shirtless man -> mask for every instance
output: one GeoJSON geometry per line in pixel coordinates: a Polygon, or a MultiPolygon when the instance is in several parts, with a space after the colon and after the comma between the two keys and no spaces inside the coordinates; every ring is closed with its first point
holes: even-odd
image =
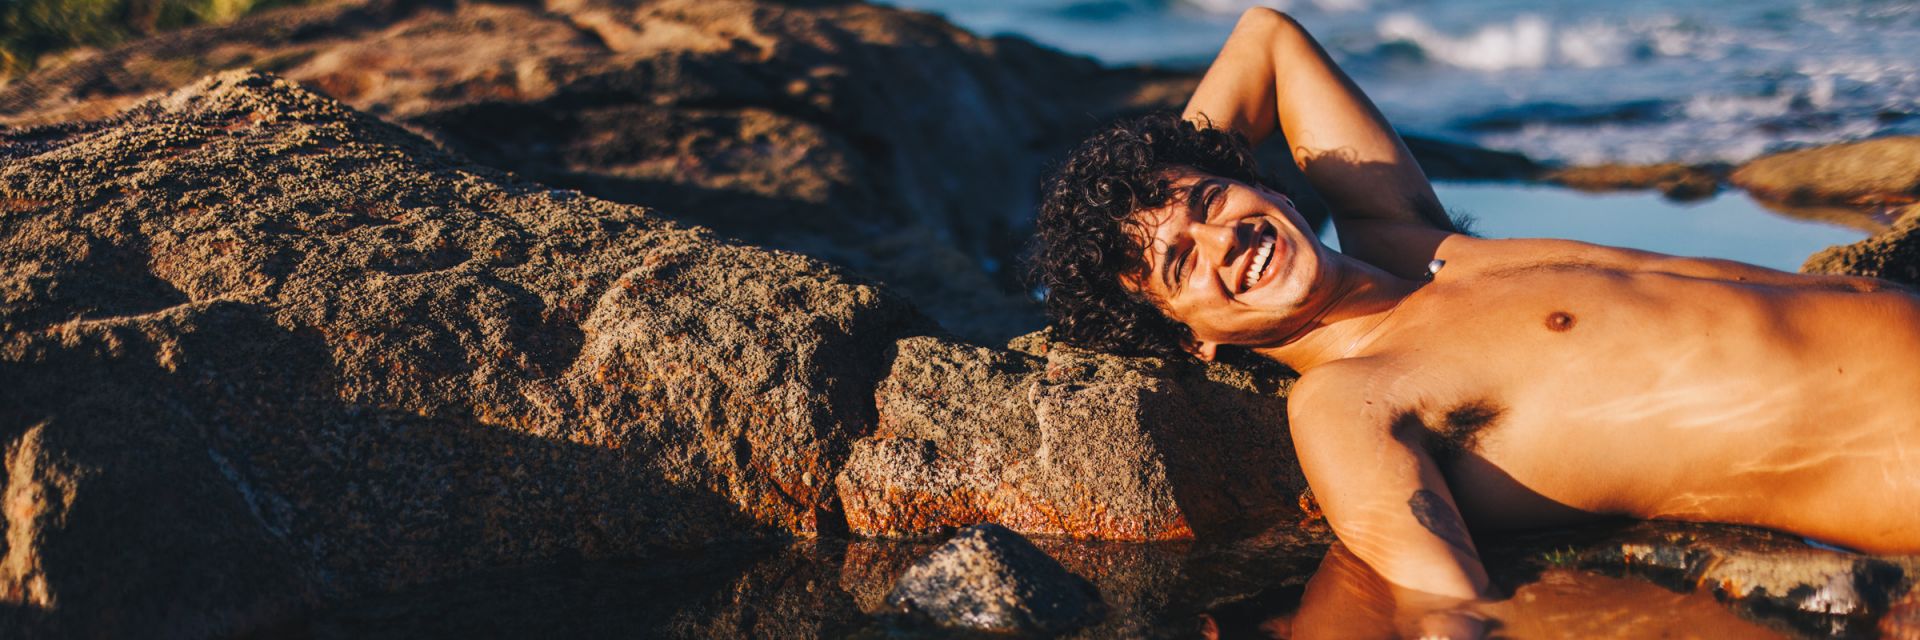
{"type": "MultiPolygon", "coordinates": [[[[1607,517],[1723,522],[1766,527],[1873,553],[1920,553],[1920,298],[1879,280],[1790,274],[1729,261],[1675,257],[1563,240],[1474,238],[1456,232],[1400,138],[1304,30],[1282,13],[1256,8],[1243,17],[1178,120],[1170,116],[1126,122],[1085,142],[1047,182],[1039,224],[1041,248],[1036,261],[1059,337],[1094,348],[1214,358],[1223,349],[1245,349],[1285,364],[1302,374],[1290,397],[1290,423],[1299,461],[1328,521],[1344,546],[1392,584],[1449,606],[1487,596],[1489,583],[1468,530],[1534,527],[1607,517]],[[1255,143],[1283,130],[1296,164],[1331,206],[1344,253],[1322,246],[1288,197],[1258,182],[1241,136],[1255,143]]],[[[1472,618],[1442,624],[1472,636],[1472,618]]]]}

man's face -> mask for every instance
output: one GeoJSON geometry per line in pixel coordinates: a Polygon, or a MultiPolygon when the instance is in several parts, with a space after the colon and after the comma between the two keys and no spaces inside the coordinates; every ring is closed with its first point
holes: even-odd
{"type": "Polygon", "coordinates": [[[1256,347],[1277,345],[1296,333],[1313,307],[1327,252],[1288,197],[1268,189],[1195,172],[1184,172],[1175,180],[1175,195],[1166,206],[1137,212],[1149,236],[1144,252],[1147,268],[1145,276],[1129,283],[1158,298],[1170,317],[1188,326],[1194,333],[1196,353],[1211,358],[1213,345],[1226,344],[1256,347]]]}

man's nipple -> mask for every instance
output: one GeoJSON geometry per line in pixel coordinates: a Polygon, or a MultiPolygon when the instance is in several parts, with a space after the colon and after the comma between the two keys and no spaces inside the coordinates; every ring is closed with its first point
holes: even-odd
{"type": "Polygon", "coordinates": [[[1549,330],[1556,332],[1565,332],[1574,327],[1576,321],[1573,315],[1563,311],[1556,311],[1546,316],[1545,325],[1549,330]]]}

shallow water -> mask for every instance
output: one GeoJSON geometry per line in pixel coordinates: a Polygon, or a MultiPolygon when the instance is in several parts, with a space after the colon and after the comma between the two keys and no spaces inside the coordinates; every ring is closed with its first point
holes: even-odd
{"type": "MultiPolygon", "coordinates": [[[[964,638],[894,618],[883,599],[910,564],[933,548],[935,543],[822,539],[778,547],[725,547],[645,563],[595,561],[499,572],[417,587],[325,609],[267,634],[276,637],[345,638],[619,637],[964,638]]],[[[1487,538],[1480,543],[1493,579],[1512,595],[1482,609],[1500,623],[1498,638],[1614,637],[1737,638],[1800,637],[1869,637],[1890,621],[1875,614],[1848,618],[1743,602],[1722,602],[1703,590],[1696,572],[1618,561],[1618,549],[1665,549],[1669,558],[1729,549],[1750,553],[1857,558],[1805,547],[1789,537],[1738,528],[1640,524],[1487,538]]],[[[1289,528],[1234,542],[1134,544],[1037,539],[1035,544],[1098,587],[1110,611],[1098,624],[1072,637],[1199,637],[1209,627],[1221,637],[1380,637],[1410,626],[1394,613],[1377,577],[1344,553],[1328,553],[1325,534],[1289,528]]]]}
{"type": "Polygon", "coordinates": [[[1832,245],[1854,243],[1887,226],[1888,220],[1869,211],[1772,210],[1740,192],[1725,193],[1704,202],[1678,203],[1651,192],[1587,193],[1551,186],[1477,183],[1437,183],[1435,191],[1449,211],[1471,217],[1473,231],[1487,238],[1563,238],[1682,256],[1730,259],[1786,271],[1796,271],[1810,254],[1832,245]]]}
{"type": "MultiPolygon", "coordinates": [[[[1455,218],[1467,218],[1472,231],[1485,238],[1561,238],[1681,256],[1729,259],[1785,271],[1797,271],[1809,255],[1830,246],[1856,242],[1889,227],[1894,210],[1807,207],[1797,208],[1767,205],[1738,192],[1723,193],[1708,201],[1676,202],[1649,191],[1590,193],[1548,185],[1501,183],[1442,183],[1435,184],[1435,192],[1455,218]]],[[[1322,241],[1337,249],[1340,243],[1329,224],[1319,234],[1322,241]]]]}

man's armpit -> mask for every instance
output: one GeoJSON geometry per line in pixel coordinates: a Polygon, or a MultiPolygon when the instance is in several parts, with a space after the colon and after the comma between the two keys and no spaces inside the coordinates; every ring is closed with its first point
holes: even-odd
{"type": "Polygon", "coordinates": [[[1438,494],[1426,489],[1420,489],[1413,493],[1408,502],[1412,514],[1421,525],[1436,536],[1470,557],[1479,558],[1471,545],[1469,536],[1459,516],[1438,494]]]}

